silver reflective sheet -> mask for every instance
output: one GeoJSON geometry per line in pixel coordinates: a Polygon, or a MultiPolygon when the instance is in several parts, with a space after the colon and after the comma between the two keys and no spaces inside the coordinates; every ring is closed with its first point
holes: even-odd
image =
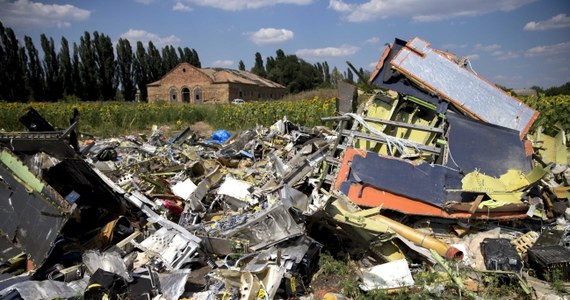
{"type": "Polygon", "coordinates": [[[502,91],[494,85],[429,47],[428,42],[415,38],[406,44],[394,58],[391,63],[394,68],[434,92],[440,97],[450,101],[455,105],[485,122],[519,131],[521,137],[524,136],[536,118],[538,112],[502,91]]]}
{"type": "Polygon", "coordinates": [[[180,298],[184,292],[186,283],[191,272],[191,269],[182,269],[180,270],[175,270],[160,279],[160,285],[162,293],[162,296],[168,300],[176,300],[180,298]]]}
{"type": "Polygon", "coordinates": [[[124,262],[119,254],[115,252],[107,252],[101,253],[98,251],[93,250],[89,250],[82,254],[82,259],[90,274],[93,274],[99,269],[119,275],[123,278],[128,282],[133,282],[133,277],[129,272],[124,262]]]}
{"type": "Polygon", "coordinates": [[[84,292],[88,285],[89,278],[86,277],[79,280],[67,283],[52,280],[36,281],[26,281],[17,283],[0,291],[0,297],[6,297],[11,291],[16,290],[19,294],[20,298],[26,300],[49,299],[64,299],[81,296],[84,292]]]}

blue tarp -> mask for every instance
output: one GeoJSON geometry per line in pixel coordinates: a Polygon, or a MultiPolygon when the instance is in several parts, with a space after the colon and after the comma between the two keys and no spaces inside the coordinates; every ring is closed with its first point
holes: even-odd
{"type": "Polygon", "coordinates": [[[211,139],[206,141],[206,143],[215,143],[222,144],[228,140],[231,136],[231,132],[230,134],[228,131],[221,129],[216,131],[212,134],[212,135],[211,139]]]}

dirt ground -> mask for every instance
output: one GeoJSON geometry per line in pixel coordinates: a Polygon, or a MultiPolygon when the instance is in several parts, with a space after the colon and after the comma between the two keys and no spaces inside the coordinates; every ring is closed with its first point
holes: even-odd
{"type": "Polygon", "coordinates": [[[190,129],[197,133],[200,136],[207,137],[211,136],[215,129],[209,124],[205,122],[201,121],[198,122],[191,125],[190,124],[190,129]]]}

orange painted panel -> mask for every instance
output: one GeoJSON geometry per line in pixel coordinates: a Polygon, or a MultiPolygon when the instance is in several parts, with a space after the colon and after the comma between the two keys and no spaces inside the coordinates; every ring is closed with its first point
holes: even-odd
{"type": "MultiPolygon", "coordinates": [[[[461,205],[455,206],[460,210],[447,211],[437,206],[384,191],[367,185],[363,186],[357,183],[352,183],[349,189],[348,198],[353,202],[358,205],[370,207],[376,207],[381,206],[385,209],[394,210],[402,213],[415,215],[457,219],[455,218],[493,219],[519,219],[526,218],[526,206],[518,206],[504,207],[491,210],[480,210],[472,214],[467,211],[469,206],[461,205]]],[[[366,157],[368,152],[352,148],[347,148],[334,184],[335,189],[340,190],[341,184],[347,180],[352,160],[355,155],[366,157]]],[[[370,155],[377,155],[375,152],[370,155]]]]}

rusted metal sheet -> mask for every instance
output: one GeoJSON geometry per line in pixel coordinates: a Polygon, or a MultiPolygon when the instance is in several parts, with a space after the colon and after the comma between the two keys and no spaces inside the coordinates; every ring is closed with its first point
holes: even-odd
{"type": "Polygon", "coordinates": [[[454,55],[429,48],[430,44],[417,37],[408,42],[391,61],[391,66],[428,90],[449,101],[472,116],[489,123],[517,130],[521,138],[526,135],[539,113],[522,102],[511,96],[461,64],[454,55]]]}

